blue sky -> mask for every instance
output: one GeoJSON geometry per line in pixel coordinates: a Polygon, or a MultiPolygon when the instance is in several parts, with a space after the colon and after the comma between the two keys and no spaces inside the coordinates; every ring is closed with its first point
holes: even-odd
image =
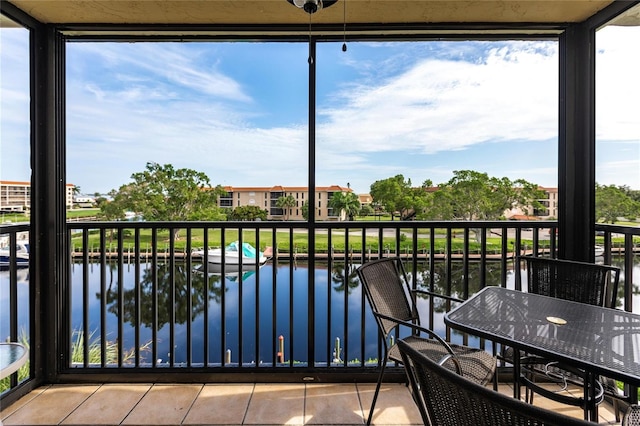
{"type": "MultiPolygon", "coordinates": [[[[348,52],[341,52],[342,42],[318,44],[316,185],[350,185],[357,193],[366,193],[372,182],[402,173],[416,186],[429,178],[435,185],[451,178],[454,170],[473,169],[496,177],[523,178],[543,186],[557,186],[557,136],[558,50],[555,41],[370,43],[348,42],[348,52]]],[[[206,172],[213,184],[240,186],[307,186],[307,50],[305,43],[197,43],[67,43],[67,182],[80,186],[83,193],[106,192],[130,181],[131,174],[142,170],[149,161],[206,172]]],[[[607,27],[597,34],[597,182],[640,188],[640,65],[640,27],[607,27]]],[[[3,29],[0,33],[1,141],[0,180],[29,180],[27,31],[3,29]]]]}

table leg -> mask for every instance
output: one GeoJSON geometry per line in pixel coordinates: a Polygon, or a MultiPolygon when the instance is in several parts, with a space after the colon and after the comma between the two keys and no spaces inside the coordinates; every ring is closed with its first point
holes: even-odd
{"type": "Polygon", "coordinates": [[[586,371],[584,379],[584,391],[583,395],[585,403],[584,410],[584,419],[589,420],[593,422],[598,422],[598,406],[596,402],[596,383],[597,377],[594,373],[586,371]]]}
{"type": "Polygon", "coordinates": [[[521,396],[520,377],[521,373],[520,356],[520,350],[514,347],[513,350],[514,357],[513,362],[514,386],[514,398],[520,400],[521,396]]]}

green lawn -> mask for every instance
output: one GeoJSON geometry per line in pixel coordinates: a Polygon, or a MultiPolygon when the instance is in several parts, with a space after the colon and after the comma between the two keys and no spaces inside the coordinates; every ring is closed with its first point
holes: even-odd
{"type": "Polygon", "coordinates": [[[79,209],[67,210],[67,219],[71,219],[91,217],[96,217],[100,210],[99,208],[85,208],[83,209],[79,209]]]}
{"type": "MultiPolygon", "coordinates": [[[[67,210],[66,216],[68,220],[79,219],[77,218],[95,217],[99,213],[100,209],[96,208],[88,208],[86,209],[79,209],[67,210]]],[[[12,223],[29,222],[30,218],[30,215],[22,213],[2,213],[0,216],[0,223],[12,223]]]]}
{"type": "MultiPolygon", "coordinates": [[[[276,241],[272,241],[272,230],[260,231],[261,250],[270,245],[286,252],[291,251],[288,231],[277,232],[276,241]]],[[[71,221],[83,218],[96,216],[100,209],[75,209],[67,211],[67,219],[71,221]]],[[[293,236],[293,251],[308,252],[307,232],[295,232],[293,236]]],[[[344,231],[333,231],[331,242],[334,250],[341,252],[345,251],[345,238],[344,231]]],[[[358,230],[349,234],[349,249],[359,253],[362,249],[362,234],[358,230]]],[[[430,231],[426,229],[418,232],[418,250],[427,252],[430,242],[430,231]]],[[[326,253],[329,249],[329,235],[318,233],[316,237],[316,251],[326,253]]],[[[192,230],[191,248],[204,247],[204,237],[203,230],[192,230]]],[[[501,237],[487,238],[487,253],[497,253],[501,251],[501,237]]],[[[28,221],[29,217],[22,214],[3,214],[1,218],[3,223],[8,222],[16,223],[28,221]]],[[[221,230],[211,230],[208,236],[208,247],[217,247],[221,246],[221,230]]],[[[143,229],[140,234],[141,250],[151,249],[151,230],[143,229]]],[[[158,248],[165,251],[169,246],[169,232],[161,229],[158,233],[158,248]]],[[[175,242],[175,251],[184,252],[186,245],[186,230],[181,230],[175,242]]],[[[99,231],[91,231],[89,239],[89,248],[95,251],[100,245],[99,231]]],[[[365,238],[365,249],[377,251],[378,238],[376,234],[365,238]]],[[[400,250],[408,252],[412,250],[413,244],[410,238],[402,234],[400,238],[400,250]]],[[[107,231],[107,247],[114,250],[117,243],[117,231],[107,231]]],[[[435,236],[435,251],[441,253],[446,252],[446,238],[435,236]]],[[[381,216],[358,217],[356,221],[391,221],[389,214],[381,216]]],[[[124,248],[133,247],[134,239],[132,230],[124,230],[124,248]]],[[[226,230],[224,242],[228,243],[239,239],[238,230],[226,230]]],[[[464,247],[462,238],[454,238],[452,240],[452,251],[461,253],[464,247]]],[[[79,233],[72,237],[72,245],[76,251],[82,250],[82,239],[79,233]]],[[[396,245],[395,236],[383,237],[383,247],[391,249],[396,245]]],[[[481,249],[480,244],[475,241],[472,232],[469,250],[473,253],[479,253],[481,249]]],[[[245,230],[243,234],[243,241],[251,242],[255,240],[255,231],[245,230]]],[[[462,237],[464,231],[453,229],[452,234],[462,237]]],[[[436,229],[436,235],[446,235],[446,229],[436,229]]],[[[548,246],[549,242],[541,239],[538,243],[543,247],[548,246]]],[[[614,238],[613,242],[618,245],[624,241],[620,238],[614,238]]],[[[508,240],[509,250],[513,248],[514,240],[508,240]]],[[[595,241],[601,245],[604,239],[598,236],[595,241]]],[[[533,241],[523,240],[523,244],[531,246],[533,241]]],[[[634,222],[623,225],[638,225],[634,222]]],[[[640,239],[635,239],[635,243],[640,243],[640,239]]]]}
{"type": "MultiPolygon", "coordinates": [[[[262,230],[260,234],[261,251],[267,246],[276,247],[283,252],[291,252],[289,235],[288,231],[277,232],[275,244],[272,238],[272,230],[262,230]]],[[[303,253],[308,251],[308,240],[306,232],[293,232],[293,250],[303,253]]],[[[344,231],[333,231],[331,241],[334,250],[344,253],[346,240],[344,231]]],[[[349,249],[358,252],[362,251],[362,232],[353,230],[349,235],[349,249]]],[[[329,238],[327,234],[317,233],[316,238],[316,252],[325,252],[329,251],[329,238]]],[[[163,250],[168,249],[170,242],[169,230],[160,230],[157,235],[158,249],[163,250]]],[[[204,247],[204,230],[192,230],[191,237],[191,248],[204,247]]],[[[212,247],[221,247],[221,230],[209,230],[207,246],[212,247]]],[[[502,238],[498,237],[487,238],[487,253],[499,253],[501,249],[502,238]]],[[[144,228],[140,233],[141,250],[151,249],[152,231],[144,228]]],[[[427,252],[430,244],[430,236],[428,231],[419,233],[418,238],[418,250],[427,252]]],[[[117,231],[107,230],[106,235],[106,246],[111,250],[115,250],[117,243],[117,231]]],[[[186,245],[186,230],[181,230],[175,242],[175,251],[184,252],[186,245]]],[[[365,237],[365,249],[378,250],[378,235],[373,235],[365,237]]],[[[99,247],[99,231],[90,231],[89,246],[93,252],[99,247]]],[[[133,247],[134,237],[132,230],[124,230],[123,241],[125,249],[133,247]]],[[[400,240],[400,250],[410,252],[413,246],[412,240],[401,235],[400,240]]],[[[446,239],[442,237],[435,237],[435,252],[444,253],[446,249],[446,239]]],[[[452,238],[452,251],[461,253],[464,248],[464,240],[460,238],[452,238]]],[[[225,235],[225,244],[239,239],[238,230],[226,230],[225,235]]],[[[394,249],[396,242],[395,236],[383,237],[383,248],[394,249]]],[[[72,237],[72,245],[76,251],[82,250],[82,236],[78,234],[72,237]]],[[[255,241],[256,231],[246,230],[243,233],[243,241],[250,242],[255,241]]],[[[480,253],[481,247],[473,238],[468,245],[471,252],[480,253]]],[[[446,235],[446,230],[436,230],[437,235],[446,235]]],[[[548,241],[539,241],[541,247],[548,246],[548,241]]],[[[523,244],[531,246],[532,242],[523,240],[523,244]]],[[[514,242],[511,238],[508,243],[511,249],[514,242]]]]}

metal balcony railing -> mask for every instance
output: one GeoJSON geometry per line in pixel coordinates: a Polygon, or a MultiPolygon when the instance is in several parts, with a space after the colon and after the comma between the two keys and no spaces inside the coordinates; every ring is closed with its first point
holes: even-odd
{"type": "MultiPolygon", "coordinates": [[[[331,380],[349,381],[374,377],[382,355],[375,322],[362,294],[355,270],[363,262],[385,256],[402,256],[414,287],[425,287],[441,294],[465,299],[487,285],[515,286],[513,258],[522,254],[555,256],[557,228],[556,222],[422,222],[320,222],[310,225],[304,222],[68,222],[68,279],[58,291],[61,335],[54,338],[60,354],[59,381],[158,381],[268,381],[331,380]],[[221,264],[207,265],[206,258],[217,247],[223,247],[236,240],[272,254],[265,266],[248,259],[236,266],[227,254],[221,264]],[[195,254],[198,248],[206,248],[204,253],[195,254]]],[[[633,310],[635,250],[640,248],[640,228],[597,224],[598,240],[604,249],[602,261],[620,266],[623,270],[619,298],[619,309],[633,310]]],[[[29,340],[30,326],[27,318],[36,288],[13,262],[1,272],[2,331],[10,340],[29,340]]],[[[453,306],[428,299],[418,301],[423,323],[448,339],[491,349],[490,343],[452,332],[444,326],[441,316],[453,306]]],[[[30,228],[27,224],[1,227],[0,236],[11,246],[30,228]]],[[[11,377],[3,388],[9,391],[31,376],[29,370],[11,377]]]]}

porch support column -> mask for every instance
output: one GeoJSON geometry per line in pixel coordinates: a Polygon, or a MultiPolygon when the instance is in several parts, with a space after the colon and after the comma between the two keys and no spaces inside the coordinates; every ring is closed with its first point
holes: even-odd
{"type": "Polygon", "coordinates": [[[584,24],[570,25],[560,38],[559,103],[558,200],[558,225],[559,229],[558,242],[558,258],[590,262],[594,262],[595,228],[595,31],[591,30],[584,24]]]}
{"type": "Polygon", "coordinates": [[[308,198],[308,272],[308,300],[307,323],[307,359],[309,368],[314,368],[315,364],[315,245],[317,228],[316,225],[316,211],[319,211],[316,205],[316,84],[317,80],[316,67],[316,48],[317,46],[316,39],[309,40],[309,63],[308,88],[309,92],[308,109],[308,198]]]}
{"type": "Polygon", "coordinates": [[[40,25],[32,32],[31,53],[31,117],[31,171],[32,205],[30,242],[31,246],[32,281],[34,285],[33,324],[35,337],[32,350],[36,357],[37,375],[47,383],[55,383],[64,359],[64,340],[67,333],[64,329],[62,318],[66,303],[63,293],[66,283],[68,257],[66,229],[66,167],[64,139],[65,139],[64,123],[65,99],[64,82],[65,76],[64,39],[52,25],[40,25]]]}

